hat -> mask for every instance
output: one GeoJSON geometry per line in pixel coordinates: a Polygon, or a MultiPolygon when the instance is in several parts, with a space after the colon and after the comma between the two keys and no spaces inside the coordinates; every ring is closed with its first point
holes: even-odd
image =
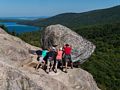
{"type": "Polygon", "coordinates": [[[62,50],[62,47],[60,47],[60,50],[62,50]]]}
{"type": "Polygon", "coordinates": [[[52,47],[52,50],[56,50],[55,47],[52,47]]]}

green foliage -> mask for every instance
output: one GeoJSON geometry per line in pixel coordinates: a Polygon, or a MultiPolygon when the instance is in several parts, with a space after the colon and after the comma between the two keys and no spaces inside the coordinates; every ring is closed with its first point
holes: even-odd
{"type": "Polygon", "coordinates": [[[82,13],[65,13],[54,16],[46,19],[42,19],[42,20],[40,19],[29,22],[26,22],[26,24],[28,24],[38,26],[47,26],[53,24],[61,24],[73,29],[80,26],[90,25],[108,23],[119,22],[120,20],[120,5],[118,6],[106,9],[103,9],[91,11],[82,13]]]}
{"type": "Polygon", "coordinates": [[[5,25],[0,25],[0,27],[8,33],[14,36],[18,36],[18,35],[14,29],[11,33],[5,25]]]}
{"type": "Polygon", "coordinates": [[[15,30],[14,30],[11,32],[8,33],[14,36],[17,36],[17,34],[15,30]]]}
{"type": "Polygon", "coordinates": [[[32,45],[40,47],[40,41],[41,35],[41,31],[35,31],[31,32],[28,32],[20,34],[17,36],[19,37],[25,41],[26,42],[32,45]]]}
{"type": "Polygon", "coordinates": [[[108,24],[100,25],[88,26],[77,29],[75,31],[84,37],[91,41],[96,45],[96,49],[94,53],[89,59],[89,60],[82,65],[80,66],[84,69],[91,73],[95,79],[98,84],[99,87],[103,90],[119,90],[120,88],[120,23],[116,23],[112,24],[108,24]]]}
{"type": "Polygon", "coordinates": [[[9,32],[7,28],[3,25],[0,25],[0,28],[4,29],[6,32],[9,32]]]}

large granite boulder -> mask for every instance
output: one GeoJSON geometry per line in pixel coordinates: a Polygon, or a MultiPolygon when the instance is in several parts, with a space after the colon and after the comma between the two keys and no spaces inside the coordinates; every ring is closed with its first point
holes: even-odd
{"type": "Polygon", "coordinates": [[[51,25],[46,28],[43,32],[42,34],[42,38],[41,42],[43,47],[48,48],[52,46],[53,45],[58,45],[58,49],[59,47],[63,47],[63,45],[68,44],[70,44],[72,47],[72,58],[73,62],[80,60],[81,64],[82,63],[88,58],[89,58],[94,51],[95,49],[95,45],[91,42],[87,40],[70,29],[66,27],[59,24],[55,25],[51,25]]]}

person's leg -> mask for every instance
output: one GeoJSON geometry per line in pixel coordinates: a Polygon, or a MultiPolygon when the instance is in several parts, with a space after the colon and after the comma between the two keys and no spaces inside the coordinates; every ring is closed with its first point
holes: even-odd
{"type": "Polygon", "coordinates": [[[73,62],[71,60],[71,69],[73,69],[73,62]]]}
{"type": "Polygon", "coordinates": [[[71,55],[69,55],[69,60],[71,65],[71,69],[73,69],[73,63],[71,57],[71,55]]]}
{"type": "Polygon", "coordinates": [[[63,61],[62,60],[58,61],[60,62],[60,69],[63,70],[63,61]]]}
{"type": "Polygon", "coordinates": [[[61,68],[63,72],[63,66],[65,61],[64,60],[63,58],[61,61],[61,68]]]}
{"type": "Polygon", "coordinates": [[[39,60],[35,69],[37,70],[40,64],[39,60]]]}
{"type": "Polygon", "coordinates": [[[52,68],[51,59],[50,61],[50,65],[48,66],[50,66],[49,71],[50,69],[50,73],[52,71],[51,66],[52,68]]]}
{"type": "Polygon", "coordinates": [[[64,55],[66,56],[65,60],[66,58],[65,62],[66,60],[65,67],[65,73],[67,73],[68,64],[69,60],[70,60],[69,55],[64,55]]]}
{"type": "Polygon", "coordinates": [[[54,59],[53,64],[53,71],[56,67],[55,68],[56,65],[56,59],[54,59]]]}
{"type": "Polygon", "coordinates": [[[65,66],[65,73],[67,73],[67,67],[68,63],[66,59],[65,66]]]}
{"type": "Polygon", "coordinates": [[[58,61],[59,60],[56,60],[55,71],[57,73],[58,61]]]}
{"type": "Polygon", "coordinates": [[[45,61],[43,59],[42,65],[42,69],[45,69],[45,61]]]}
{"type": "Polygon", "coordinates": [[[37,70],[40,64],[40,56],[38,56],[37,59],[38,62],[37,63],[35,70],[37,70]]]}
{"type": "Polygon", "coordinates": [[[49,58],[47,61],[47,68],[46,72],[49,73],[50,63],[49,58]]]}
{"type": "Polygon", "coordinates": [[[66,56],[65,54],[62,60],[62,70],[63,72],[65,67],[66,69],[66,56]]]}
{"type": "Polygon", "coordinates": [[[40,64],[40,69],[42,66],[43,57],[41,57],[43,56],[39,57],[39,65],[38,63],[37,68],[38,68],[40,64]]]}
{"type": "Polygon", "coordinates": [[[54,60],[51,60],[50,62],[51,64],[50,71],[52,71],[54,63],[54,60]]]}

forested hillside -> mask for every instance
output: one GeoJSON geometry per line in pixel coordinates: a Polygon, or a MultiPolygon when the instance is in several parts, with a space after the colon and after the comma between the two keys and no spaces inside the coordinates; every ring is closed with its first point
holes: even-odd
{"type": "Polygon", "coordinates": [[[82,65],[80,66],[84,69],[90,72],[93,76],[97,82],[99,87],[103,90],[119,90],[120,88],[120,23],[115,23],[111,24],[97,25],[92,26],[88,26],[74,30],[78,33],[84,37],[91,41],[97,46],[95,52],[89,59],[89,60],[82,65]]]}
{"type": "Polygon", "coordinates": [[[28,24],[38,26],[47,26],[53,24],[59,24],[57,23],[70,27],[70,28],[74,28],[76,27],[88,25],[101,24],[111,22],[111,23],[114,22],[119,22],[120,20],[120,4],[119,6],[111,7],[113,8],[103,9],[97,10],[81,13],[65,13],[61,14],[45,19],[42,20],[40,19],[25,23],[28,24]]]}
{"type": "Polygon", "coordinates": [[[25,41],[26,42],[30,44],[35,46],[40,47],[40,41],[41,35],[41,31],[34,31],[32,32],[28,32],[20,34],[17,36],[19,37],[25,41]]]}
{"type": "Polygon", "coordinates": [[[17,19],[1,19],[0,17],[0,22],[10,22],[21,23],[26,22],[30,22],[30,20],[17,19]]]}

